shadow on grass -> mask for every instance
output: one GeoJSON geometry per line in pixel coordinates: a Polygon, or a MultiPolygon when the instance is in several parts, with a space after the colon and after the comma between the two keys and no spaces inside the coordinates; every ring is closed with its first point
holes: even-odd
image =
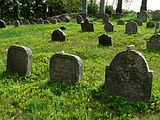
{"type": "Polygon", "coordinates": [[[142,51],[145,53],[153,53],[160,54],[160,49],[143,49],[142,51]]]}

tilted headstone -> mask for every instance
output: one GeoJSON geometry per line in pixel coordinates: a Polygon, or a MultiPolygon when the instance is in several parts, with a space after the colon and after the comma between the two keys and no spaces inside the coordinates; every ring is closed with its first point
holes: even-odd
{"type": "Polygon", "coordinates": [[[15,21],[14,22],[14,27],[19,27],[20,26],[20,22],[17,20],[15,21]]]}
{"type": "Polygon", "coordinates": [[[81,23],[81,27],[82,31],[84,31],[93,32],[94,31],[94,27],[93,22],[90,22],[88,18],[85,18],[84,21],[84,23],[81,23]]]}
{"type": "Polygon", "coordinates": [[[66,83],[74,85],[77,82],[82,80],[83,68],[83,64],[81,58],[79,56],[63,53],[58,53],[60,54],[56,54],[51,57],[50,62],[50,79],[53,80],[66,82],[66,83]]]}
{"type": "Polygon", "coordinates": [[[104,26],[104,30],[107,32],[113,32],[114,30],[114,25],[110,22],[106,23],[104,26]]]}
{"type": "Polygon", "coordinates": [[[139,26],[143,26],[143,24],[141,20],[135,20],[135,21],[138,25],[139,26]]]}
{"type": "Polygon", "coordinates": [[[154,35],[150,38],[151,39],[147,41],[147,48],[150,49],[160,49],[160,33],[158,33],[154,35]]]}
{"type": "Polygon", "coordinates": [[[136,34],[138,31],[138,26],[136,22],[132,21],[131,21],[127,23],[125,29],[125,33],[130,34],[136,34]]]}
{"type": "Polygon", "coordinates": [[[152,20],[157,21],[159,21],[160,19],[160,11],[155,11],[152,16],[152,20]]]}
{"type": "Polygon", "coordinates": [[[37,21],[37,24],[44,24],[44,20],[41,18],[40,17],[37,21]]]}
{"type": "Polygon", "coordinates": [[[52,36],[52,41],[66,41],[67,39],[67,35],[60,29],[57,29],[54,31],[53,32],[51,36],[52,36]]]}
{"type": "Polygon", "coordinates": [[[31,73],[32,69],[32,51],[28,48],[24,46],[20,46],[15,45],[11,46],[8,50],[7,61],[7,72],[16,73],[22,76],[26,75],[27,74],[31,73]]]}
{"type": "Polygon", "coordinates": [[[77,22],[77,24],[81,24],[82,20],[82,16],[80,15],[79,14],[76,18],[77,22]]]}
{"type": "Polygon", "coordinates": [[[112,43],[112,37],[106,34],[102,34],[98,37],[99,39],[99,45],[110,46],[114,45],[112,43]]]}
{"type": "Polygon", "coordinates": [[[0,28],[5,28],[6,27],[6,23],[2,20],[0,20],[0,28]]]}
{"type": "Polygon", "coordinates": [[[125,25],[125,22],[122,20],[118,20],[117,23],[117,25],[125,25]]]}
{"type": "Polygon", "coordinates": [[[45,24],[50,24],[49,20],[45,20],[44,23],[45,24]]]}
{"type": "Polygon", "coordinates": [[[139,102],[149,102],[151,101],[152,91],[153,71],[150,71],[147,63],[145,59],[140,52],[134,50],[131,45],[131,49],[129,46],[128,50],[118,53],[112,61],[110,65],[106,67],[105,81],[105,85],[108,93],[113,96],[119,96],[126,100],[130,101],[139,102]]]}
{"type": "Polygon", "coordinates": [[[142,10],[138,15],[138,19],[142,21],[143,22],[147,22],[148,20],[148,15],[146,11],[144,10],[142,10]]]}
{"type": "Polygon", "coordinates": [[[152,21],[148,22],[146,24],[147,29],[148,28],[154,28],[155,27],[155,23],[152,21]]]}
{"type": "Polygon", "coordinates": [[[109,21],[109,16],[110,15],[106,14],[104,16],[103,14],[102,21],[103,19],[103,24],[105,24],[109,22],[110,20],[109,21]]]}

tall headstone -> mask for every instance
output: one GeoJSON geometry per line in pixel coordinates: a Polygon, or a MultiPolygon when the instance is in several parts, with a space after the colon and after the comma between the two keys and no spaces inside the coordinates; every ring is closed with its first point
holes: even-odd
{"type": "Polygon", "coordinates": [[[155,11],[152,16],[152,20],[156,21],[160,21],[160,11],[155,11]]]}
{"type": "Polygon", "coordinates": [[[2,20],[0,20],[0,28],[5,28],[6,27],[6,23],[2,20]]]}
{"type": "Polygon", "coordinates": [[[129,49],[128,50],[118,53],[112,61],[110,65],[106,67],[105,81],[105,85],[108,93],[111,95],[115,96],[119,96],[126,100],[136,102],[149,102],[151,101],[152,91],[153,71],[150,71],[147,63],[145,59],[140,52],[134,50],[132,46],[127,48],[129,49]]]}
{"type": "Polygon", "coordinates": [[[82,80],[83,70],[83,64],[81,58],[79,56],[63,53],[59,53],[54,55],[53,55],[50,60],[50,79],[53,80],[66,82],[66,83],[74,85],[77,82],[82,80]]]}
{"type": "Polygon", "coordinates": [[[92,31],[94,31],[94,27],[93,22],[89,22],[91,21],[87,18],[85,18],[84,21],[84,23],[81,23],[81,27],[82,31],[94,32],[92,31]]]}
{"type": "Polygon", "coordinates": [[[106,34],[102,34],[98,37],[99,39],[99,45],[110,46],[114,45],[112,43],[112,37],[106,34]]]}
{"type": "Polygon", "coordinates": [[[114,25],[110,22],[106,23],[104,26],[104,30],[107,32],[113,32],[114,30],[114,25]]]}
{"type": "Polygon", "coordinates": [[[26,75],[27,74],[31,73],[32,69],[32,51],[28,48],[24,46],[20,46],[15,45],[11,46],[8,50],[7,61],[7,71],[12,73],[16,73],[22,76],[26,75]]]}
{"type": "Polygon", "coordinates": [[[142,21],[143,22],[147,22],[148,20],[148,13],[144,10],[142,10],[138,15],[138,19],[142,21]]]}
{"type": "Polygon", "coordinates": [[[77,22],[77,24],[81,24],[82,20],[82,16],[80,15],[79,14],[76,18],[77,22]]]}
{"type": "Polygon", "coordinates": [[[154,28],[155,27],[155,23],[152,21],[148,22],[147,21],[146,27],[149,28],[154,28]]]}
{"type": "Polygon", "coordinates": [[[132,21],[131,21],[126,24],[125,33],[130,34],[136,34],[138,31],[138,26],[136,22],[132,21]]]}
{"type": "Polygon", "coordinates": [[[150,49],[160,49],[160,33],[158,33],[154,35],[150,38],[151,39],[147,41],[147,48],[150,49]]]}
{"type": "Polygon", "coordinates": [[[51,36],[52,36],[52,41],[66,41],[67,39],[67,35],[60,29],[57,29],[54,31],[53,32],[51,36]]]}

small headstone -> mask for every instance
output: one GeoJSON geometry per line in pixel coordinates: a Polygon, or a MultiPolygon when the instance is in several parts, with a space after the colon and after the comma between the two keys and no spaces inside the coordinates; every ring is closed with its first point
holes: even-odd
{"type": "Polygon", "coordinates": [[[29,20],[23,20],[23,25],[29,25],[30,24],[29,20]]]}
{"type": "Polygon", "coordinates": [[[88,18],[85,18],[84,21],[84,23],[81,23],[81,27],[82,31],[84,31],[93,32],[94,31],[94,27],[93,22],[90,22],[88,18]]]}
{"type": "Polygon", "coordinates": [[[106,34],[101,34],[99,37],[99,45],[110,46],[112,46],[112,37],[106,34]]]}
{"type": "Polygon", "coordinates": [[[58,29],[54,31],[53,32],[51,36],[52,36],[52,41],[66,41],[67,39],[67,35],[60,29],[58,29]]]}
{"type": "Polygon", "coordinates": [[[65,26],[61,26],[60,29],[62,30],[66,30],[66,27],[65,26]]]}
{"type": "Polygon", "coordinates": [[[8,50],[7,61],[7,72],[16,73],[22,76],[26,75],[27,74],[31,73],[32,69],[32,51],[28,48],[24,46],[20,46],[15,45],[11,46],[8,50]]]}
{"type": "Polygon", "coordinates": [[[144,10],[142,10],[138,15],[138,19],[142,21],[143,22],[147,22],[148,20],[148,15],[146,11],[144,10]]]}
{"type": "Polygon", "coordinates": [[[36,22],[32,21],[31,20],[30,24],[35,25],[36,25],[36,22]]]}
{"type": "Polygon", "coordinates": [[[118,20],[117,23],[117,25],[125,25],[125,22],[122,20],[118,20]]]}
{"type": "Polygon", "coordinates": [[[159,29],[160,29],[160,22],[156,23],[156,30],[159,29]]]}
{"type": "Polygon", "coordinates": [[[150,38],[151,39],[147,41],[147,48],[150,49],[160,49],[160,33],[158,33],[154,35],[150,38]]]}
{"type": "Polygon", "coordinates": [[[22,20],[19,21],[21,26],[22,24],[23,26],[23,21],[22,20]]]}
{"type": "Polygon", "coordinates": [[[44,24],[44,20],[41,18],[40,17],[37,21],[37,24],[44,24]]]}
{"type": "Polygon", "coordinates": [[[11,25],[11,21],[5,21],[6,25],[11,25]]]}
{"type": "Polygon", "coordinates": [[[152,20],[155,21],[159,21],[160,19],[160,11],[155,11],[152,16],[152,20]]]}
{"type": "Polygon", "coordinates": [[[50,24],[49,20],[45,20],[44,23],[45,24],[50,24]]]}
{"type": "Polygon", "coordinates": [[[82,16],[80,15],[79,14],[76,18],[77,22],[77,24],[81,24],[82,20],[82,16]]]}
{"type": "Polygon", "coordinates": [[[57,23],[57,20],[52,18],[50,19],[50,23],[55,24],[57,23]]]}
{"type": "Polygon", "coordinates": [[[155,23],[152,21],[148,22],[147,21],[146,27],[149,28],[154,28],[155,27],[155,23]]]}
{"type": "Polygon", "coordinates": [[[135,20],[135,21],[138,25],[139,26],[143,26],[143,24],[141,20],[135,20]]]}
{"type": "Polygon", "coordinates": [[[57,22],[60,23],[62,23],[62,20],[59,18],[57,18],[57,22]]]}
{"type": "Polygon", "coordinates": [[[82,80],[83,68],[83,64],[81,58],[79,56],[63,53],[58,53],[60,54],[56,54],[51,57],[50,62],[50,78],[51,80],[62,81],[69,84],[73,85],[77,82],[82,80]]]}
{"type": "Polygon", "coordinates": [[[106,14],[104,16],[103,14],[102,21],[103,19],[103,24],[105,24],[109,22],[110,20],[109,21],[109,16],[110,15],[106,14]]]}
{"type": "Polygon", "coordinates": [[[20,23],[17,19],[14,23],[14,24],[15,27],[19,27],[20,25],[20,23]]]}
{"type": "Polygon", "coordinates": [[[114,25],[110,22],[106,23],[104,26],[104,30],[107,32],[113,32],[114,30],[114,25]]]}
{"type": "Polygon", "coordinates": [[[0,28],[5,28],[6,27],[6,23],[2,20],[0,20],[0,28]]]}
{"type": "Polygon", "coordinates": [[[108,93],[113,96],[119,96],[126,100],[136,102],[149,102],[151,101],[152,91],[152,85],[153,75],[153,71],[150,71],[147,63],[145,59],[140,52],[134,50],[131,45],[131,49],[129,46],[128,49],[128,50],[118,53],[112,61],[110,65],[106,67],[105,81],[105,85],[108,93]]]}
{"type": "Polygon", "coordinates": [[[136,22],[132,21],[131,21],[126,24],[125,33],[130,34],[136,34],[138,31],[138,26],[136,22]]]}

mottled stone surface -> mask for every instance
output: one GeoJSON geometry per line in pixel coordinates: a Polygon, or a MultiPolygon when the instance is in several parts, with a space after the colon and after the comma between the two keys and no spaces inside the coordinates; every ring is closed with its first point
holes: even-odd
{"type": "Polygon", "coordinates": [[[114,25],[110,22],[106,23],[104,26],[104,30],[107,32],[113,32],[114,30],[114,25]]]}
{"type": "Polygon", "coordinates": [[[119,96],[126,100],[130,101],[139,102],[149,102],[151,101],[152,91],[152,85],[153,75],[153,71],[150,71],[147,63],[145,59],[142,55],[142,54],[137,51],[133,50],[128,50],[118,53],[112,61],[110,65],[106,67],[105,82],[106,89],[109,94],[115,96],[119,96]]]}
{"type": "Polygon", "coordinates": [[[138,19],[142,21],[143,22],[147,22],[148,20],[148,15],[146,11],[144,10],[142,10],[138,15],[138,19]]]}
{"type": "Polygon", "coordinates": [[[94,27],[93,22],[90,22],[88,18],[85,18],[84,21],[84,23],[81,23],[81,27],[82,31],[84,31],[93,32],[94,31],[94,27]]]}
{"type": "Polygon", "coordinates": [[[76,18],[77,22],[77,24],[81,24],[82,20],[82,16],[80,15],[79,14],[76,18]]]}
{"type": "Polygon", "coordinates": [[[0,20],[0,28],[5,28],[6,27],[6,23],[2,20],[0,20]]]}
{"type": "Polygon", "coordinates": [[[41,18],[40,17],[37,21],[37,24],[44,24],[44,20],[41,18]]]}
{"type": "Polygon", "coordinates": [[[108,14],[104,14],[102,18],[103,24],[105,24],[109,22],[110,20],[109,15],[108,14]]]}
{"type": "Polygon", "coordinates": [[[125,22],[122,20],[118,20],[117,23],[117,25],[125,25],[125,22]]]}
{"type": "Polygon", "coordinates": [[[22,76],[26,75],[27,74],[31,73],[32,69],[32,51],[28,48],[24,46],[20,46],[15,45],[11,46],[8,50],[7,61],[7,71],[12,73],[16,73],[22,76]]]}
{"type": "Polygon", "coordinates": [[[152,20],[157,21],[159,21],[160,19],[160,11],[155,11],[152,16],[152,20]]]}
{"type": "Polygon", "coordinates": [[[106,34],[102,34],[98,37],[99,39],[99,45],[110,46],[112,46],[112,37],[106,34]]]}
{"type": "Polygon", "coordinates": [[[148,22],[147,21],[146,27],[149,28],[154,28],[155,27],[155,23],[152,21],[148,22]]]}
{"type": "Polygon", "coordinates": [[[82,80],[83,68],[83,64],[81,58],[79,56],[63,53],[58,53],[60,54],[56,54],[51,57],[50,62],[50,78],[51,80],[62,81],[66,82],[66,83],[74,85],[76,82],[82,80]]]}
{"type": "Polygon", "coordinates": [[[52,41],[66,41],[67,39],[67,35],[60,29],[57,29],[54,31],[53,32],[51,36],[52,36],[52,41]]]}
{"type": "Polygon", "coordinates": [[[36,22],[32,21],[31,20],[30,24],[34,25],[38,24],[36,22]]]}
{"type": "Polygon", "coordinates": [[[17,27],[21,26],[20,25],[20,22],[17,20],[14,21],[14,26],[17,27]]]}
{"type": "Polygon", "coordinates": [[[136,22],[132,21],[131,21],[127,23],[125,29],[125,33],[130,34],[136,34],[138,31],[138,26],[136,22]]]}
{"type": "Polygon", "coordinates": [[[150,38],[151,39],[147,41],[147,48],[150,49],[160,49],[160,33],[158,33],[154,35],[150,38]]]}
{"type": "Polygon", "coordinates": [[[143,24],[141,20],[135,20],[135,21],[138,25],[139,26],[143,26],[143,24]]]}

